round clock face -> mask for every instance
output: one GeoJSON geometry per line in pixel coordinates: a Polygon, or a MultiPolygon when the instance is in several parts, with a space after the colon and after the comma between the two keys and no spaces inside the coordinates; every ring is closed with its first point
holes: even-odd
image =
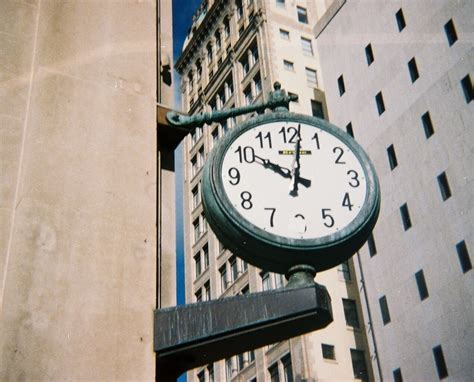
{"type": "Polygon", "coordinates": [[[274,122],[258,126],[241,134],[227,149],[222,164],[222,181],[225,192],[232,205],[244,219],[267,232],[284,237],[299,239],[319,238],[335,233],[350,224],[360,211],[365,201],[367,190],[367,184],[363,168],[357,157],[345,143],[328,132],[307,123],[287,122],[274,122]]]}
{"type": "Polygon", "coordinates": [[[320,119],[284,112],[259,116],[246,122],[228,133],[212,152],[205,167],[203,182],[203,198],[206,216],[211,227],[223,244],[248,262],[267,270],[284,273],[292,266],[306,264],[312,266],[318,271],[330,268],[346,260],[363,245],[374,226],[378,216],[380,201],[380,193],[376,176],[369,159],[361,147],[350,137],[340,129],[320,119]]]}

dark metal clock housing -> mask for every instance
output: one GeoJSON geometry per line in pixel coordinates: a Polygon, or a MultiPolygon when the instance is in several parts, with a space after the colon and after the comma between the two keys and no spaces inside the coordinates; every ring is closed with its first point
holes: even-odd
{"type": "Polygon", "coordinates": [[[213,231],[224,246],[249,263],[266,270],[284,274],[292,267],[300,265],[309,265],[319,272],[336,266],[347,260],[363,245],[374,228],[380,210],[380,188],[373,165],[361,146],[350,136],[339,128],[321,119],[288,112],[275,112],[250,119],[227,133],[212,151],[205,165],[202,183],[203,187],[203,200],[205,216],[213,231]],[[225,193],[222,176],[222,167],[225,154],[232,143],[242,134],[261,125],[273,122],[288,122],[303,123],[325,131],[344,143],[356,157],[363,169],[367,184],[365,200],[358,214],[348,225],[336,232],[323,237],[306,239],[292,238],[276,235],[264,230],[245,219],[234,207],[225,193]]]}

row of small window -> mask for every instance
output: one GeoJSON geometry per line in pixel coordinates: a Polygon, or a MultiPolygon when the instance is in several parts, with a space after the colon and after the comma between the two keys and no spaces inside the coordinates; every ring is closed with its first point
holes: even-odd
{"type": "MultiPolygon", "coordinates": [[[[443,350],[441,345],[438,345],[432,348],[433,357],[435,362],[435,366],[437,371],[438,377],[440,380],[449,376],[446,362],[444,356],[443,350]]],[[[398,369],[393,370],[393,378],[394,382],[403,382],[403,377],[402,373],[401,368],[396,368],[398,369]]]]}
{"type": "MultiPolygon", "coordinates": [[[[308,24],[308,16],[307,9],[303,7],[299,6],[296,7],[297,14],[297,18],[298,22],[305,24],[308,24]]],[[[283,8],[284,6],[285,8],[285,0],[274,0],[276,1],[276,5],[283,8]]]]}
{"type": "MultiPolygon", "coordinates": [[[[432,136],[433,136],[435,132],[433,123],[431,117],[430,113],[431,112],[427,111],[421,116],[421,125],[423,129],[426,139],[428,139],[432,136]]],[[[346,132],[353,137],[355,137],[354,129],[352,125],[352,122],[349,122],[346,126],[346,132]]],[[[376,103],[379,98],[380,106],[380,107],[384,108],[383,98],[380,91],[380,97],[378,98],[376,96],[376,103]]],[[[389,151],[387,148],[387,152],[389,151]]]]}
{"type": "MultiPolygon", "coordinates": [[[[449,46],[452,46],[458,39],[456,29],[454,23],[452,19],[451,19],[444,25],[444,29],[449,46]]],[[[401,8],[396,12],[395,17],[396,21],[399,32],[400,32],[405,29],[406,25],[405,17],[402,8],[401,8]]]]}
{"type": "MultiPolygon", "coordinates": [[[[461,84],[465,98],[468,103],[473,100],[473,89],[471,80],[469,75],[467,75],[461,80],[461,84]]],[[[445,24],[444,28],[449,45],[452,46],[458,39],[453,20],[451,19],[445,24]]],[[[418,67],[414,56],[407,64],[410,78],[413,83],[420,77],[418,67]]],[[[374,52],[371,44],[369,43],[365,48],[365,53],[368,66],[370,66],[375,60],[374,52]]],[[[377,110],[380,116],[385,110],[385,106],[383,100],[382,92],[379,92],[376,97],[377,110]]],[[[404,29],[406,25],[402,9],[400,9],[396,14],[397,25],[398,25],[400,31],[404,29]]],[[[337,81],[340,97],[346,92],[346,88],[343,75],[340,75],[337,81]]]]}
{"type": "MultiPolygon", "coordinates": [[[[317,71],[313,69],[306,67],[305,68],[305,73],[306,77],[307,85],[311,87],[318,87],[317,71]]],[[[283,66],[285,70],[294,72],[295,70],[294,63],[288,60],[283,60],[283,66]]]]}
{"type": "MultiPolygon", "coordinates": [[[[255,40],[237,61],[240,63],[242,77],[245,77],[252,67],[258,62],[259,58],[258,46],[255,40]]],[[[188,92],[191,93],[194,88],[195,80],[198,85],[202,78],[203,70],[201,61],[199,58],[195,63],[195,70],[191,69],[188,73],[187,77],[188,83],[188,92]]],[[[208,78],[212,79],[215,73],[211,66],[214,57],[212,44],[208,43],[206,50],[206,55],[209,68],[208,78]]],[[[221,50],[220,36],[220,32],[217,30],[215,37],[216,45],[215,43],[216,49],[221,50]]],[[[217,67],[219,68],[224,61],[222,56],[217,60],[217,67]]],[[[191,99],[190,104],[192,105],[195,103],[191,99]]],[[[228,27],[224,26],[224,31],[226,31],[228,27]]]]}
{"type": "Polygon", "coordinates": [[[255,354],[253,350],[225,359],[226,381],[230,382],[240,371],[246,368],[250,365],[255,362],[255,354]]]}
{"type": "MultiPolygon", "coordinates": [[[[354,376],[354,377],[363,381],[369,381],[368,372],[365,358],[365,354],[363,350],[355,349],[350,349],[351,358],[354,376]]],[[[334,345],[325,344],[321,344],[322,358],[328,360],[336,360],[336,354],[334,345]]]]}
{"type": "MultiPolygon", "coordinates": [[[[304,55],[313,56],[314,54],[312,43],[311,39],[306,38],[301,36],[300,38],[302,50],[304,55]]],[[[290,41],[290,32],[287,30],[280,28],[279,31],[280,38],[287,41],[290,41]]]]}
{"type": "MultiPolygon", "coordinates": [[[[243,273],[247,271],[248,265],[245,261],[233,255],[219,268],[220,279],[221,289],[221,293],[225,292],[243,273]]],[[[248,286],[245,290],[241,291],[241,294],[246,294],[248,291],[248,286]]]]}
{"type": "MultiPolygon", "coordinates": [[[[455,244],[456,251],[462,272],[466,273],[472,269],[472,265],[468,249],[465,241],[463,240],[455,244]]],[[[407,230],[411,226],[411,222],[409,214],[407,205],[405,203],[400,209],[404,226],[407,230]]],[[[370,257],[374,257],[377,253],[377,249],[373,233],[372,233],[367,240],[367,244],[368,250],[370,257]]]]}

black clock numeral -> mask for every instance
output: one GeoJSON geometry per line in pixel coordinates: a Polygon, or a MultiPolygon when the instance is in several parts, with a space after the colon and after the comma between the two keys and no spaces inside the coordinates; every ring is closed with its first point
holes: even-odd
{"type": "Polygon", "coordinates": [[[274,217],[276,210],[276,208],[264,208],[264,210],[271,211],[270,214],[270,227],[274,227],[274,217]]]}
{"type": "Polygon", "coordinates": [[[320,147],[319,138],[317,131],[312,138],[313,141],[314,139],[316,143],[316,147],[319,151],[320,147]]]}
{"type": "Polygon", "coordinates": [[[344,150],[340,147],[334,147],[332,152],[336,154],[337,152],[339,153],[335,161],[336,164],[346,164],[346,162],[342,161],[341,160],[342,157],[344,153],[344,150]]]}
{"type": "Polygon", "coordinates": [[[346,192],[343,199],[342,204],[343,207],[346,207],[350,210],[348,211],[352,211],[353,204],[351,204],[350,197],[348,192],[346,192]]]}
{"type": "Polygon", "coordinates": [[[349,170],[348,172],[347,170],[347,175],[352,175],[351,180],[349,183],[350,186],[355,188],[359,186],[360,184],[358,177],[358,175],[357,171],[353,170],[349,170]],[[353,181],[355,182],[352,182],[353,181]]]}
{"type": "Polygon", "coordinates": [[[262,132],[259,132],[255,138],[257,138],[259,139],[260,147],[261,148],[263,149],[265,140],[267,141],[268,145],[268,146],[271,150],[272,146],[271,134],[272,133],[268,132],[264,136],[262,132]]]}
{"type": "Polygon", "coordinates": [[[249,146],[245,146],[243,149],[241,146],[237,146],[239,147],[235,150],[235,153],[238,153],[240,164],[244,161],[248,163],[253,163],[255,160],[255,153],[253,147],[249,146]]]}
{"type": "Polygon", "coordinates": [[[296,139],[298,135],[298,129],[295,127],[286,127],[288,128],[282,127],[280,131],[277,133],[282,134],[284,143],[296,143],[296,139]],[[287,139],[289,136],[289,140],[287,139]]]}
{"type": "Polygon", "coordinates": [[[241,197],[242,201],[241,204],[242,208],[247,209],[247,210],[252,208],[253,207],[253,203],[251,202],[252,194],[249,192],[245,191],[241,193],[241,197]]]}
{"type": "Polygon", "coordinates": [[[237,185],[240,181],[240,173],[238,169],[234,167],[233,167],[229,169],[228,174],[230,176],[231,180],[229,180],[229,183],[232,185],[237,185]]]}
{"type": "Polygon", "coordinates": [[[322,209],[322,218],[327,221],[323,222],[324,225],[329,228],[333,227],[335,223],[334,219],[329,213],[330,210],[331,212],[331,209],[325,208],[326,209],[322,209]]]}
{"type": "MultiPolygon", "coordinates": [[[[301,214],[296,214],[294,217],[298,219],[300,219],[304,222],[305,221],[305,217],[301,214]]],[[[304,224],[304,229],[300,230],[299,233],[305,233],[307,230],[307,226],[308,225],[304,224]]]]}

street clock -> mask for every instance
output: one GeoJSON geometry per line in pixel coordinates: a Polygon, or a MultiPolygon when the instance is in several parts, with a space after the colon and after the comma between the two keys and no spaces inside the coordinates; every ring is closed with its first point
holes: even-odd
{"type": "Polygon", "coordinates": [[[286,274],[290,268],[303,265],[310,266],[317,272],[331,268],[347,260],[365,243],[377,220],[380,204],[380,190],[374,168],[365,152],[353,138],[335,126],[321,119],[292,113],[286,111],[270,113],[253,118],[229,131],[212,151],[206,163],[203,178],[203,201],[206,218],[212,229],[224,246],[249,263],[266,270],[286,274]]]}

